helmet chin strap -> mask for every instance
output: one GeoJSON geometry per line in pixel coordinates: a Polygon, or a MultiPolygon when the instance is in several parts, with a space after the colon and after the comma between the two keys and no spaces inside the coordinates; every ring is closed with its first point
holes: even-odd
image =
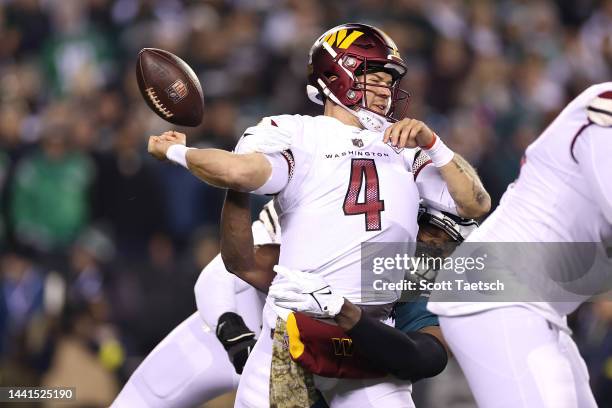
{"type": "MultiPolygon", "coordinates": [[[[376,132],[384,132],[392,123],[387,120],[384,116],[375,113],[366,109],[353,110],[341,103],[338,98],[334,95],[321,79],[317,80],[322,89],[325,96],[331,99],[335,103],[354,116],[358,119],[360,123],[365,129],[376,132]]],[[[317,89],[308,85],[307,90],[310,99],[313,100],[310,87],[315,89],[317,89]]]]}
{"type": "Polygon", "coordinates": [[[371,111],[365,109],[361,109],[354,111],[343,105],[343,107],[357,117],[361,124],[368,130],[378,132],[383,132],[393,124],[383,116],[375,113],[371,111]]]}

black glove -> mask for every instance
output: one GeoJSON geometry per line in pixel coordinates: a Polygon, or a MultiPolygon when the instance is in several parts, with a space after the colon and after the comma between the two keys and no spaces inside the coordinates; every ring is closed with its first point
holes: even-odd
{"type": "Polygon", "coordinates": [[[237,373],[241,374],[245,365],[249,355],[253,348],[256,342],[255,333],[248,328],[240,315],[232,312],[227,312],[219,317],[216,333],[217,338],[219,339],[225,349],[228,353],[230,360],[234,366],[237,373]]]}

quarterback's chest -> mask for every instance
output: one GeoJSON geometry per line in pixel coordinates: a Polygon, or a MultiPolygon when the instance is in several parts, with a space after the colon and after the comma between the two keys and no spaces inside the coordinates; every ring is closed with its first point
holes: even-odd
{"type": "Polygon", "coordinates": [[[342,175],[355,178],[360,172],[371,178],[374,174],[378,177],[407,177],[411,175],[401,155],[401,150],[397,151],[366,134],[364,138],[359,132],[355,134],[347,134],[321,144],[317,152],[315,161],[319,164],[319,168],[325,173],[336,178],[342,175]]]}
{"type": "Polygon", "coordinates": [[[370,143],[357,137],[347,140],[327,144],[319,150],[316,159],[316,174],[321,186],[327,186],[321,190],[339,195],[339,199],[343,199],[350,203],[367,203],[371,201],[377,201],[388,200],[387,205],[418,195],[412,174],[408,169],[400,153],[381,143],[370,143]]]}

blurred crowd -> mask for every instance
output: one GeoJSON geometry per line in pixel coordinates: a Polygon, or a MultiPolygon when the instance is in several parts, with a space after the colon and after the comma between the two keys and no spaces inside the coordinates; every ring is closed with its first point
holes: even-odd
{"type": "MultiPolygon", "coordinates": [[[[411,92],[409,115],[425,121],[477,168],[495,203],[517,174],[523,150],[571,98],[590,84],[612,79],[612,0],[183,0],[0,0],[0,377],[0,385],[63,385],[79,381],[79,395],[88,397],[92,406],[105,404],[140,361],[169,330],[195,310],[192,287],[201,268],[218,252],[218,221],[224,193],[206,186],[181,168],[152,160],[146,153],[146,136],[173,128],[154,115],[142,101],[135,80],[135,58],[143,47],[163,48],[184,58],[194,69],[203,84],[206,102],[204,124],[186,131],[190,145],[231,149],[244,128],[269,115],[285,113],[320,114],[320,108],[308,102],[305,94],[307,53],[314,40],[327,29],[343,22],[365,22],[381,27],[396,41],[409,68],[403,86],[411,92]]],[[[589,364],[594,389],[601,405],[612,404],[612,313],[605,304],[588,305],[575,317],[578,339],[589,364]]]]}

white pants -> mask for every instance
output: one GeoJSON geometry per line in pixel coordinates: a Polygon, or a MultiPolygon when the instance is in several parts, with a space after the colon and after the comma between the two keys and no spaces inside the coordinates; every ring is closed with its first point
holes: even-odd
{"type": "Polygon", "coordinates": [[[210,331],[196,312],[173,330],[145,359],[132,375],[111,406],[115,408],[145,408],[162,407],[167,408],[194,407],[236,388],[239,380],[239,376],[230,362],[226,352],[216,337],[214,332],[210,331]]]}
{"type": "MultiPolygon", "coordinates": [[[[380,379],[366,379],[360,380],[327,378],[315,376],[315,385],[323,395],[330,408],[369,408],[373,407],[394,408],[413,408],[414,404],[411,397],[412,385],[407,381],[402,381],[390,376],[380,379]]],[[[269,386],[272,357],[272,342],[269,322],[276,320],[274,312],[266,305],[264,309],[263,325],[262,332],[245,366],[237,393],[235,407],[246,408],[269,408],[269,386]]]]}
{"type": "MultiPolygon", "coordinates": [[[[203,310],[192,315],[178,326],[146,357],[127,382],[111,406],[115,408],[150,408],[157,407],[177,408],[198,406],[218,396],[237,388],[240,376],[236,372],[226,352],[212,330],[211,331],[202,318],[203,310]]],[[[235,295],[236,308],[249,328],[258,334],[261,326],[261,311],[263,307],[262,301],[254,289],[251,288],[235,295]]],[[[215,300],[212,293],[200,290],[198,294],[198,307],[210,306],[205,296],[209,293],[211,302],[215,300]]]]}
{"type": "Polygon", "coordinates": [[[488,408],[554,408],[597,407],[589,385],[589,378],[586,366],[570,336],[532,310],[517,305],[489,310],[469,315],[449,317],[440,316],[440,325],[446,340],[465,375],[479,407],[488,408]]]}

